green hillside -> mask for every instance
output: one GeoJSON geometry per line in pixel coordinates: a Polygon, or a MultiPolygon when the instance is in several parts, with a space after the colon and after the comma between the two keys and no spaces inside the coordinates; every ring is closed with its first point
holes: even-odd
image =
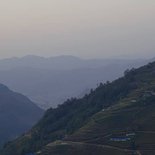
{"type": "Polygon", "coordinates": [[[25,155],[29,153],[34,152],[39,155],[73,155],[97,155],[103,154],[110,155],[125,155],[136,154],[153,155],[155,152],[155,100],[155,63],[151,63],[138,69],[134,69],[125,72],[125,76],[111,83],[101,84],[96,90],[92,90],[90,94],[85,96],[81,99],[70,99],[56,109],[49,109],[39,123],[29,132],[16,140],[5,145],[5,146],[1,153],[3,155],[25,155]]]}

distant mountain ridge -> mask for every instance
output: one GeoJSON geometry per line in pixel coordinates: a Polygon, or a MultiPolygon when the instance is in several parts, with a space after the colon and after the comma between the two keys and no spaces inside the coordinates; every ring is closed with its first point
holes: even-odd
{"type": "Polygon", "coordinates": [[[90,90],[91,88],[95,88],[99,82],[106,82],[107,80],[111,81],[123,75],[124,70],[128,68],[137,67],[146,63],[147,63],[147,60],[136,60],[102,59],[82,59],[77,57],[69,56],[62,56],[46,58],[42,57],[34,56],[27,56],[20,58],[14,58],[10,59],[0,60],[0,82],[10,87],[10,88],[27,96],[33,101],[37,103],[41,107],[45,109],[51,107],[55,107],[63,102],[68,98],[73,97],[80,97],[90,90]],[[83,91],[86,90],[86,92],[83,91]]]}
{"type": "MultiPolygon", "coordinates": [[[[6,70],[14,68],[25,67],[37,68],[46,69],[69,69],[65,67],[66,64],[68,68],[69,66],[68,64],[74,64],[71,62],[79,62],[83,60],[77,57],[69,56],[65,56],[51,57],[47,58],[33,55],[28,55],[20,58],[18,57],[3,59],[0,60],[0,70],[6,70]]],[[[70,69],[74,68],[71,66],[70,66],[70,69]]],[[[79,65],[78,63],[77,66],[79,65]]]]}
{"type": "Polygon", "coordinates": [[[90,59],[82,59],[78,57],[67,55],[69,56],[61,55],[63,56],[49,57],[48,58],[32,55],[26,55],[28,56],[20,57],[15,57],[11,58],[3,59],[0,60],[0,70],[7,70],[22,67],[27,67],[45,69],[62,70],[66,70],[84,68],[97,68],[105,66],[111,64],[120,64],[120,62],[128,63],[135,62],[141,62],[145,60],[139,59],[134,60],[130,59],[90,59]]]}
{"type": "Polygon", "coordinates": [[[2,84],[0,84],[0,92],[7,91],[9,91],[9,88],[6,86],[2,84]]]}
{"type": "Polygon", "coordinates": [[[6,86],[2,84],[0,84],[0,145],[4,144],[4,142],[6,142],[15,138],[32,127],[39,119],[42,115],[43,114],[43,110],[42,110],[38,107],[31,101],[26,97],[18,93],[12,91],[6,86]]]}

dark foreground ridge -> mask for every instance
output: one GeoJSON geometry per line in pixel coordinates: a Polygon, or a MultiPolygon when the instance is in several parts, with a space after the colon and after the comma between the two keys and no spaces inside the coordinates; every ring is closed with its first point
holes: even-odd
{"type": "Polygon", "coordinates": [[[43,113],[43,110],[42,110],[38,107],[26,97],[18,93],[16,93],[10,90],[9,88],[2,84],[0,84],[0,145],[1,145],[9,140],[11,140],[15,138],[21,134],[25,132],[29,129],[39,120],[43,113]]]}

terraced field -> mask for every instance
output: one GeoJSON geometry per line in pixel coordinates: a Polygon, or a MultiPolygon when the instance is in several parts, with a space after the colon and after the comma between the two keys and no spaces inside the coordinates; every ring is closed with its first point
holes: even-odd
{"type": "Polygon", "coordinates": [[[75,133],[73,135],[69,136],[62,141],[57,141],[46,146],[38,155],[67,155],[71,154],[80,155],[96,155],[94,154],[101,155],[134,155],[132,154],[139,155],[153,155],[155,151],[155,96],[151,96],[146,98],[139,98],[139,96],[143,96],[144,91],[140,91],[136,90],[135,93],[137,98],[134,98],[136,102],[132,102],[133,100],[134,92],[131,93],[125,100],[121,100],[120,103],[100,112],[93,116],[89,122],[83,127],[75,133]],[[111,139],[115,137],[127,137],[130,139],[125,141],[112,141],[111,139]],[[146,102],[149,100],[149,103],[146,102]]]}
{"type": "Polygon", "coordinates": [[[6,145],[2,151],[2,155],[26,155],[30,152],[36,152],[37,155],[154,155],[155,153],[155,63],[151,63],[136,70],[132,70],[126,73],[125,76],[111,83],[102,84],[88,95],[81,99],[72,99],[66,102],[57,108],[48,110],[40,122],[27,134],[20,137],[16,140],[6,145]],[[31,135],[28,137],[25,135],[31,135]]]}

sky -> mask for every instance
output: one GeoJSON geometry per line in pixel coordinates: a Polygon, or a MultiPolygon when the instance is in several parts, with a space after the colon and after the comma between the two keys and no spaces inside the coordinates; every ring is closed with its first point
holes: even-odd
{"type": "Polygon", "coordinates": [[[71,55],[86,58],[94,58],[125,57],[136,58],[155,57],[155,0],[77,0],[4,0],[0,2],[0,57],[3,58],[15,56],[34,55],[44,56],[71,55]]]}

